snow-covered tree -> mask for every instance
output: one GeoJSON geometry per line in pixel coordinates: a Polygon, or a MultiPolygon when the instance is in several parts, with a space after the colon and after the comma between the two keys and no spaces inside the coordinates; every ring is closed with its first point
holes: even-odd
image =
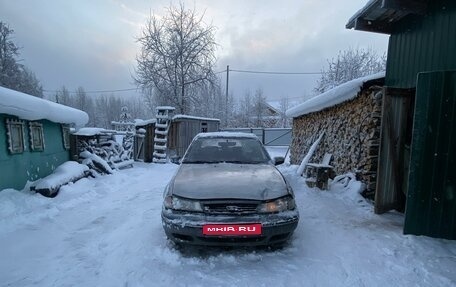
{"type": "Polygon", "coordinates": [[[72,98],[71,97],[68,89],[64,86],[62,86],[62,88],[56,92],[55,97],[56,102],[61,104],[69,106],[73,106],[73,103],[71,102],[72,98]]]}
{"type": "Polygon", "coordinates": [[[279,105],[280,119],[279,126],[285,128],[286,128],[290,127],[291,123],[291,119],[286,116],[286,112],[290,107],[290,103],[288,98],[286,97],[282,97],[279,102],[280,106],[279,105]]]}
{"type": "Polygon", "coordinates": [[[189,113],[194,106],[195,99],[198,95],[198,84],[210,81],[215,78],[213,68],[216,60],[215,53],[215,26],[207,25],[203,20],[203,15],[199,15],[193,10],[187,10],[182,2],[179,6],[170,6],[164,15],[151,14],[138,40],[141,45],[141,51],[137,58],[137,63],[135,81],[142,90],[151,92],[157,103],[175,106],[178,113],[189,113]]]}
{"type": "Polygon", "coordinates": [[[339,52],[338,56],[328,61],[328,67],[321,72],[323,72],[314,91],[319,94],[346,82],[358,78],[379,72],[385,70],[386,64],[386,54],[379,56],[376,52],[371,49],[349,48],[349,49],[339,52]]]}
{"type": "Polygon", "coordinates": [[[43,97],[43,89],[39,81],[31,70],[19,63],[19,49],[12,40],[14,32],[6,23],[0,21],[0,86],[8,88],[22,92],[39,97],[43,97]]]}
{"type": "Polygon", "coordinates": [[[90,126],[94,126],[96,125],[95,118],[96,108],[95,110],[93,99],[87,95],[84,88],[80,86],[76,89],[75,94],[74,100],[73,100],[75,109],[76,108],[85,111],[89,116],[89,121],[87,125],[90,126]]]}
{"type": "Polygon", "coordinates": [[[252,127],[253,125],[252,121],[253,107],[253,100],[250,91],[246,91],[243,98],[239,101],[238,107],[236,113],[234,124],[234,127],[252,127]]]}
{"type": "Polygon", "coordinates": [[[253,100],[253,112],[252,116],[254,117],[254,125],[257,127],[264,127],[265,125],[267,113],[267,106],[266,97],[265,97],[262,89],[258,88],[255,92],[255,94],[253,100]]]}

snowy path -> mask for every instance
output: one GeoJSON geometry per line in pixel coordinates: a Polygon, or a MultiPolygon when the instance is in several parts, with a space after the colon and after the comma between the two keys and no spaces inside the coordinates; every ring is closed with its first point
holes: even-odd
{"type": "Polygon", "coordinates": [[[7,190],[0,193],[0,286],[221,286],[438,286],[455,286],[456,280],[456,242],[401,235],[402,215],[394,213],[382,216],[373,214],[369,205],[341,188],[326,192],[306,188],[303,179],[294,177],[296,166],[282,168],[295,190],[301,215],[301,221],[290,245],[282,250],[272,251],[257,249],[244,250],[204,249],[177,250],[166,241],[161,225],[160,214],[163,189],[177,165],[137,164],[134,168],[96,179],[85,179],[67,187],[54,199],[7,190]]]}

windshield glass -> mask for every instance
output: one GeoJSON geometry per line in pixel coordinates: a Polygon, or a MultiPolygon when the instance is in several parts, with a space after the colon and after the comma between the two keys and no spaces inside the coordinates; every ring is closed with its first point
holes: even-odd
{"type": "Polygon", "coordinates": [[[215,163],[220,162],[243,163],[265,163],[269,161],[270,157],[258,140],[250,138],[201,138],[194,141],[189,148],[182,162],[185,163],[215,163]]]}

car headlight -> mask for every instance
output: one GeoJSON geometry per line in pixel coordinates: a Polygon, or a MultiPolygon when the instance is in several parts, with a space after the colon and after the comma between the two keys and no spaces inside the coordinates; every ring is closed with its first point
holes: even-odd
{"type": "Polygon", "coordinates": [[[296,208],[295,200],[290,196],[286,196],[288,197],[283,197],[272,201],[263,203],[258,206],[258,212],[263,213],[273,213],[280,212],[288,210],[292,210],[296,208]]]}
{"type": "Polygon", "coordinates": [[[166,196],[164,200],[164,207],[168,209],[178,210],[185,211],[202,212],[203,210],[201,205],[199,201],[191,200],[180,198],[173,196],[166,196]]]}

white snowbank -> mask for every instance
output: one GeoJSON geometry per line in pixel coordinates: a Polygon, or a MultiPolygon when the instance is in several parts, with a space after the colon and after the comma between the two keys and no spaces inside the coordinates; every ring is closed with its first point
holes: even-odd
{"type": "Polygon", "coordinates": [[[46,189],[51,190],[78,179],[84,176],[85,172],[89,170],[87,166],[74,161],[67,161],[56,168],[53,173],[37,181],[35,185],[36,190],[46,189]]]}
{"type": "Polygon", "coordinates": [[[163,190],[179,166],[174,164],[155,164],[135,163],[135,168],[119,171],[113,175],[80,180],[74,184],[62,187],[59,196],[53,199],[9,189],[0,192],[0,284],[9,286],[256,286],[452,286],[456,280],[456,241],[402,234],[403,215],[395,212],[379,215],[373,213],[372,206],[364,202],[343,199],[345,194],[357,194],[356,182],[345,187],[343,180],[328,191],[306,188],[305,179],[296,175],[297,166],[279,166],[294,190],[301,218],[289,245],[280,250],[203,248],[197,249],[177,249],[167,241],[161,223],[162,198],[163,190]]]}
{"type": "Polygon", "coordinates": [[[46,119],[53,122],[59,123],[70,124],[74,123],[78,127],[84,126],[89,120],[88,114],[82,111],[33,96],[27,94],[2,87],[0,87],[0,113],[13,115],[26,120],[37,120],[46,119]]]}
{"type": "Polygon", "coordinates": [[[297,117],[314,112],[320,111],[324,109],[344,102],[355,98],[360,90],[364,83],[371,80],[380,79],[385,77],[385,72],[381,72],[376,74],[352,80],[334,88],[326,92],[312,98],[299,105],[289,109],[285,112],[287,117],[297,117]]]}
{"type": "Polygon", "coordinates": [[[341,197],[343,200],[347,200],[353,203],[364,202],[365,198],[361,194],[366,188],[365,184],[361,182],[356,180],[356,176],[352,173],[349,173],[337,176],[330,182],[329,190],[334,193],[341,197]]]}

